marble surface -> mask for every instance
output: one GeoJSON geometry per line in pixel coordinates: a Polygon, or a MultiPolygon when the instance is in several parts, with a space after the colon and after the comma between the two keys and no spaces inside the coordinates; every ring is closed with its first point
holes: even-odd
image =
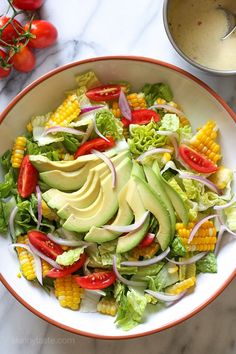
{"type": "MultiPolygon", "coordinates": [[[[162,0],[61,0],[46,0],[45,4],[41,10],[41,16],[53,22],[59,30],[59,40],[55,46],[37,53],[37,67],[33,72],[26,75],[15,73],[7,80],[0,82],[0,112],[4,109],[10,100],[27,85],[46,72],[66,63],[86,58],[107,55],[138,55],[160,59],[172,63],[189,71],[204,81],[222,96],[235,111],[236,109],[236,76],[230,78],[213,76],[203,73],[187,64],[176,53],[169,42],[165,33],[162,18],[162,0]]],[[[234,331],[236,324],[235,281],[216,300],[199,314],[180,325],[164,332],[143,338],[126,341],[107,341],[90,339],[68,333],[44,322],[32,314],[20,304],[0,284],[0,333],[1,353],[20,354],[53,353],[109,354],[122,352],[124,354],[134,352],[138,354],[143,353],[186,353],[231,354],[236,353],[235,335],[234,331]]],[[[1,0],[0,14],[6,5],[5,0],[1,0]]]]}

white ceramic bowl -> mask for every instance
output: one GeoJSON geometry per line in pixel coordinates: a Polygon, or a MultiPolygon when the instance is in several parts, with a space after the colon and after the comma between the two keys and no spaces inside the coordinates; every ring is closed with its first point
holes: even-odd
{"type": "MultiPolygon", "coordinates": [[[[202,82],[188,73],[169,64],[146,58],[132,57],[102,57],[73,63],[57,69],[38,79],[21,92],[8,106],[0,116],[0,155],[12,145],[15,137],[24,131],[26,123],[32,115],[45,113],[55,108],[62,98],[64,91],[75,87],[74,76],[90,69],[94,70],[98,76],[104,83],[114,80],[126,80],[132,83],[134,89],[139,89],[144,83],[167,82],[173,90],[175,101],[181,105],[195,127],[201,126],[208,119],[215,119],[220,129],[220,139],[225,165],[234,170],[236,165],[236,154],[232,152],[232,148],[235,144],[236,130],[236,115],[218,95],[202,82]]],[[[177,324],[195,314],[216,298],[236,275],[236,242],[227,236],[218,256],[218,273],[201,275],[198,278],[196,289],[190,294],[173,306],[158,313],[151,313],[146,316],[144,322],[129,332],[124,332],[116,328],[111,317],[98,314],[86,314],[62,308],[53,296],[48,296],[43,290],[22,278],[17,278],[19,267],[17,257],[7,249],[11,239],[0,238],[0,265],[1,273],[0,278],[2,282],[15,298],[35,314],[53,324],[72,332],[93,337],[111,339],[136,337],[157,332],[177,324]]]]}

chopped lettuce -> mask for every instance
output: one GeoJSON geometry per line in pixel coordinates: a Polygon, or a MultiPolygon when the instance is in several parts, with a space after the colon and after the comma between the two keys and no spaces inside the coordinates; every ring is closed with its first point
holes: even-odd
{"type": "Polygon", "coordinates": [[[114,256],[116,252],[117,240],[112,240],[114,241],[110,241],[102,243],[99,247],[98,245],[98,250],[101,262],[103,266],[111,266],[113,261],[113,254],[114,256]]]}
{"type": "Polygon", "coordinates": [[[139,268],[136,274],[137,277],[140,277],[153,276],[157,275],[163,267],[164,266],[164,262],[159,262],[152,265],[140,267],[139,268]]]}
{"type": "Polygon", "coordinates": [[[10,168],[9,172],[5,174],[4,179],[4,181],[0,183],[0,198],[6,198],[10,196],[11,195],[16,194],[16,179],[15,172],[13,168],[10,168]]]}
{"type": "Polygon", "coordinates": [[[197,273],[217,273],[217,260],[215,255],[211,252],[212,253],[208,253],[205,257],[200,260],[196,262],[196,267],[197,273]]]}
{"type": "Polygon", "coordinates": [[[64,138],[63,143],[63,145],[69,153],[73,154],[75,153],[77,149],[80,144],[80,142],[78,138],[71,134],[63,134],[64,138]]]}
{"type": "Polygon", "coordinates": [[[135,290],[134,289],[130,289],[127,293],[127,295],[123,295],[120,302],[117,315],[116,322],[118,326],[119,327],[126,331],[130,330],[136,326],[140,323],[141,323],[144,312],[147,304],[147,300],[146,297],[135,290]]]}
{"type": "Polygon", "coordinates": [[[84,73],[76,76],[75,80],[76,80],[78,87],[84,87],[84,86],[88,89],[90,89],[98,86],[101,85],[101,84],[94,71],[88,71],[84,73]]]}
{"type": "Polygon", "coordinates": [[[177,271],[175,272],[169,271],[176,267],[173,264],[168,262],[168,263],[164,265],[157,275],[153,277],[154,276],[147,277],[149,281],[149,285],[148,286],[151,290],[156,291],[160,291],[167,287],[168,286],[175,284],[179,279],[179,276],[177,271]]]}
{"type": "Polygon", "coordinates": [[[27,139],[26,149],[26,153],[30,155],[42,155],[53,161],[57,161],[60,160],[60,150],[61,150],[57,144],[58,143],[52,144],[51,144],[48,146],[43,146],[39,147],[37,143],[33,142],[31,139],[27,139]]]}
{"type": "Polygon", "coordinates": [[[33,129],[33,140],[37,142],[38,144],[38,146],[43,146],[51,144],[55,142],[63,141],[64,138],[61,136],[57,134],[52,134],[44,135],[45,131],[45,124],[48,120],[50,117],[51,113],[49,113],[44,116],[37,116],[33,117],[31,121],[33,129]]]}
{"type": "Polygon", "coordinates": [[[185,247],[180,238],[179,237],[175,237],[171,245],[171,249],[173,256],[180,256],[184,257],[185,256],[187,252],[185,247]]]}
{"type": "Polygon", "coordinates": [[[11,150],[7,150],[0,158],[0,163],[3,168],[7,173],[11,167],[11,157],[12,153],[11,150]]]}
{"type": "Polygon", "coordinates": [[[141,91],[144,93],[146,101],[147,101],[148,105],[148,106],[152,106],[157,98],[162,98],[166,100],[167,101],[172,101],[173,99],[173,94],[170,88],[167,84],[161,83],[157,83],[153,84],[146,84],[142,87],[141,91]]]}
{"type": "Polygon", "coordinates": [[[163,146],[166,142],[166,137],[162,136],[157,133],[158,128],[158,124],[152,121],[146,125],[130,125],[130,137],[128,140],[129,147],[131,152],[136,156],[140,155],[150,149],[163,146]]]}
{"type": "Polygon", "coordinates": [[[190,125],[185,125],[187,126],[179,127],[178,132],[179,134],[180,142],[185,141],[186,141],[190,140],[193,136],[193,134],[192,129],[190,125]]]}
{"type": "Polygon", "coordinates": [[[228,226],[230,230],[236,231],[236,203],[235,203],[230,207],[225,209],[224,212],[226,217],[226,221],[228,226]]]}
{"type": "Polygon", "coordinates": [[[80,247],[63,252],[61,255],[57,256],[56,261],[59,264],[64,266],[68,266],[71,265],[77,261],[78,261],[82,253],[84,252],[85,246],[81,246],[83,247],[80,247]]]}
{"type": "Polygon", "coordinates": [[[179,127],[179,119],[176,114],[165,114],[162,119],[161,122],[160,130],[164,130],[171,131],[175,132],[178,131],[179,127]]]}
{"type": "Polygon", "coordinates": [[[120,302],[122,298],[125,294],[126,292],[126,288],[127,288],[124,284],[119,281],[116,281],[114,287],[114,297],[118,303],[120,302]]]}
{"type": "Polygon", "coordinates": [[[0,199],[0,233],[5,233],[7,232],[8,224],[6,217],[5,219],[4,209],[5,205],[4,201],[0,199]]]}
{"type": "Polygon", "coordinates": [[[122,124],[112,113],[112,112],[107,109],[101,109],[103,110],[99,110],[96,114],[96,124],[98,129],[103,135],[108,137],[112,137],[116,140],[119,140],[123,138],[123,129],[122,124]]]}

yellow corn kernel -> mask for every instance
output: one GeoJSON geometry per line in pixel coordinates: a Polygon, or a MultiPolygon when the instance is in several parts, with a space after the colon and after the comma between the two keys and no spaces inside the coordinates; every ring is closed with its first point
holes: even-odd
{"type": "Polygon", "coordinates": [[[168,271],[169,274],[173,274],[177,272],[178,272],[179,267],[177,266],[172,266],[174,267],[170,267],[169,266],[168,271]]]}
{"type": "Polygon", "coordinates": [[[31,121],[27,124],[26,128],[28,132],[32,132],[33,131],[33,127],[31,121]]]}
{"type": "Polygon", "coordinates": [[[11,159],[12,167],[16,168],[20,168],[24,155],[25,150],[26,146],[27,139],[25,137],[21,137],[21,136],[16,138],[15,143],[13,147],[11,159]]]}
{"type": "Polygon", "coordinates": [[[190,122],[187,117],[183,116],[179,117],[180,124],[182,127],[187,126],[191,125],[190,124],[190,122]]]}
{"type": "Polygon", "coordinates": [[[114,298],[104,297],[99,301],[99,302],[97,305],[97,310],[98,312],[106,315],[115,316],[117,312],[118,306],[115,299],[114,298]]]}
{"type": "Polygon", "coordinates": [[[155,104],[166,104],[167,103],[165,99],[158,97],[154,103],[155,104]]]}
{"type": "MultiPolygon", "coordinates": [[[[35,266],[35,264],[33,256],[25,249],[20,247],[16,247],[16,248],[18,255],[20,266],[21,271],[23,275],[26,279],[31,281],[36,279],[35,266]]],[[[28,236],[26,235],[22,236],[19,236],[17,239],[17,243],[28,244],[28,236]]]]}
{"type": "Polygon", "coordinates": [[[195,285],[196,279],[195,277],[191,277],[189,278],[184,280],[166,288],[165,291],[167,294],[176,295],[177,295],[195,285]]]}
{"type": "Polygon", "coordinates": [[[65,126],[67,125],[76,118],[77,118],[80,112],[80,106],[76,94],[71,94],[73,95],[68,96],[64,101],[49,118],[49,119],[46,124],[47,129],[48,128],[52,126],[56,126],[60,125],[61,126],[65,126]]]}
{"type": "Polygon", "coordinates": [[[164,153],[161,159],[161,161],[164,165],[165,164],[169,161],[170,161],[172,157],[170,153],[164,153]]]}
{"type": "Polygon", "coordinates": [[[132,109],[140,109],[148,107],[145,99],[144,93],[134,93],[127,95],[127,99],[132,109]]]}
{"type": "Polygon", "coordinates": [[[53,267],[48,263],[44,260],[41,260],[42,266],[42,274],[44,279],[47,275],[47,274],[53,267]]]}
{"type": "Polygon", "coordinates": [[[216,123],[213,121],[208,121],[203,127],[198,130],[198,131],[190,141],[190,147],[191,147],[196,151],[203,155],[209,160],[216,164],[221,157],[220,152],[220,148],[219,144],[216,143],[217,134],[217,130],[216,123]]]}
{"type": "Polygon", "coordinates": [[[138,260],[140,256],[144,258],[147,259],[151,258],[156,254],[160,247],[158,243],[153,242],[152,244],[146,247],[140,247],[138,246],[131,250],[130,253],[130,260],[138,260]]]}
{"type": "Polygon", "coordinates": [[[42,200],[42,213],[43,217],[45,217],[47,219],[52,221],[53,220],[57,220],[58,218],[57,214],[50,208],[48,206],[44,200],[42,200]]]}
{"type": "Polygon", "coordinates": [[[121,113],[118,102],[114,101],[112,104],[111,110],[113,114],[116,118],[121,118],[121,113]]]}
{"type": "Polygon", "coordinates": [[[169,105],[175,108],[179,108],[178,104],[172,101],[171,101],[167,103],[169,104],[167,105],[169,105]]]}
{"type": "Polygon", "coordinates": [[[61,306],[63,307],[67,307],[73,310],[75,310],[79,309],[79,307],[83,290],[76,282],[74,276],[70,275],[61,278],[57,278],[54,282],[55,291],[55,295],[58,299],[61,306]]]}

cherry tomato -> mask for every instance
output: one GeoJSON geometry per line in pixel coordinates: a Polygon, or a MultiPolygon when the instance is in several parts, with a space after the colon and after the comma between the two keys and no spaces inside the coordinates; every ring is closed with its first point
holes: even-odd
{"type": "MultiPolygon", "coordinates": [[[[23,31],[23,29],[21,25],[16,19],[12,19],[12,23],[9,23],[4,29],[0,38],[5,42],[9,44],[14,44],[14,40],[19,36],[17,32],[22,33],[23,31]]],[[[10,19],[10,18],[6,16],[1,16],[0,19],[0,30],[10,19]]],[[[1,46],[4,46],[4,43],[0,41],[1,46]]]]}
{"type": "Polygon", "coordinates": [[[59,269],[53,268],[48,272],[46,276],[52,278],[59,278],[64,277],[73,273],[80,269],[83,265],[84,264],[87,257],[85,253],[83,253],[78,261],[73,264],[73,265],[65,267],[61,270],[59,269]]]}
{"type": "Polygon", "coordinates": [[[216,171],[217,171],[218,167],[215,165],[209,160],[194,150],[189,147],[185,145],[181,145],[179,148],[179,153],[184,162],[192,169],[198,172],[203,173],[212,173],[216,171]]]}
{"type": "Polygon", "coordinates": [[[17,183],[17,188],[19,193],[21,197],[26,198],[32,194],[35,190],[38,180],[38,172],[34,166],[33,166],[29,160],[29,155],[26,155],[23,160],[21,165],[17,183]]]}
{"type": "Polygon", "coordinates": [[[106,288],[115,282],[116,278],[116,276],[114,272],[110,271],[104,271],[102,272],[98,272],[90,274],[89,275],[80,277],[81,276],[76,276],[75,279],[76,281],[82,288],[95,290],[96,289],[101,289],[106,288]]]}
{"type": "Polygon", "coordinates": [[[139,247],[144,248],[152,244],[155,238],[155,234],[149,233],[143,238],[144,239],[140,242],[139,247]]]}
{"type": "Polygon", "coordinates": [[[0,79],[9,76],[9,75],[11,71],[11,67],[8,67],[8,66],[4,64],[5,59],[7,58],[7,54],[2,50],[0,48],[0,79]],[[1,62],[1,57],[3,61],[3,63],[1,63],[1,62]]]}
{"type": "Polygon", "coordinates": [[[156,122],[157,122],[160,120],[160,116],[155,111],[147,109],[137,109],[139,110],[134,110],[130,113],[132,113],[132,118],[130,121],[125,118],[122,118],[121,121],[122,122],[124,126],[128,126],[131,124],[140,124],[140,125],[149,123],[152,119],[156,122]]]}
{"type": "MultiPolygon", "coordinates": [[[[48,47],[52,45],[56,42],[58,34],[57,30],[53,24],[47,21],[41,20],[34,20],[31,25],[30,32],[31,34],[35,36],[35,38],[31,38],[29,41],[28,46],[34,48],[44,48],[48,47]]],[[[28,23],[24,26],[25,31],[29,31],[30,23],[28,23]]]]}
{"type": "Polygon", "coordinates": [[[57,256],[63,253],[64,252],[61,246],[55,243],[49,239],[45,233],[36,230],[32,230],[28,232],[28,237],[30,242],[37,250],[41,252],[48,257],[54,260],[56,260],[57,256]]]}
{"type": "Polygon", "coordinates": [[[31,10],[35,10],[41,7],[44,2],[44,0],[13,0],[12,2],[13,6],[14,6],[19,9],[33,11],[31,10]]]}
{"type": "Polygon", "coordinates": [[[12,56],[11,60],[15,69],[21,72],[29,72],[33,70],[35,68],[36,60],[34,53],[26,46],[21,45],[18,52],[12,56]]]}
{"type": "Polygon", "coordinates": [[[121,86],[119,85],[103,85],[89,90],[86,92],[86,96],[90,99],[94,101],[107,101],[112,100],[118,98],[120,94],[121,86]]]}
{"type": "Polygon", "coordinates": [[[110,137],[108,138],[109,142],[105,140],[102,138],[96,138],[86,142],[79,147],[75,153],[74,156],[75,159],[80,156],[85,155],[90,153],[92,149],[97,149],[95,150],[103,151],[114,146],[115,144],[115,140],[112,138],[110,137]]]}

